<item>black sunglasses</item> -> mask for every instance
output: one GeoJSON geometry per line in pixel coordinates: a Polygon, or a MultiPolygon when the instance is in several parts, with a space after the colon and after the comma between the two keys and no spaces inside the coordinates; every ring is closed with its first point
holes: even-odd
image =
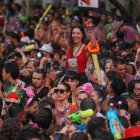
{"type": "Polygon", "coordinates": [[[54,93],[58,93],[62,94],[67,90],[61,89],[54,89],[54,93]]]}

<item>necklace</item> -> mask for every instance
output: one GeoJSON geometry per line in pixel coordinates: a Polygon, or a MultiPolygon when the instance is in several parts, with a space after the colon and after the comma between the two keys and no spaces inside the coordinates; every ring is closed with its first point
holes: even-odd
{"type": "Polygon", "coordinates": [[[83,42],[81,45],[77,50],[75,54],[73,52],[73,56],[76,57],[76,56],[80,50],[83,44],[83,42]]]}

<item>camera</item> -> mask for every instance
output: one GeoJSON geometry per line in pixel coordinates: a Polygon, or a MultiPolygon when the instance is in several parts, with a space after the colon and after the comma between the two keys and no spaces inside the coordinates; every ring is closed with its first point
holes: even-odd
{"type": "Polygon", "coordinates": [[[47,61],[45,64],[45,69],[46,73],[50,73],[51,71],[51,59],[49,57],[47,61]]]}
{"type": "Polygon", "coordinates": [[[40,59],[44,57],[44,54],[42,52],[38,52],[37,54],[37,58],[40,59]]]}

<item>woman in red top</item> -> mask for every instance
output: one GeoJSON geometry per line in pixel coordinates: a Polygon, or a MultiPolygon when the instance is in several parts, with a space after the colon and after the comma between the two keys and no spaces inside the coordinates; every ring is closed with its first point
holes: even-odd
{"type": "MultiPolygon", "coordinates": [[[[76,71],[80,76],[80,78],[85,79],[84,77],[86,77],[85,72],[86,67],[88,62],[90,62],[87,60],[90,60],[91,56],[87,49],[87,45],[85,43],[84,45],[85,34],[85,30],[83,26],[75,26],[71,31],[71,38],[69,42],[63,39],[62,38],[62,33],[63,29],[62,28],[61,32],[58,32],[54,39],[54,42],[59,44],[61,46],[67,49],[66,69],[69,70],[76,71]],[[70,47],[67,47],[68,46],[70,47]]],[[[95,37],[93,31],[93,25],[92,23],[88,23],[87,27],[86,27],[90,37],[90,41],[91,41],[93,48],[96,44],[96,42],[95,37]]]]}

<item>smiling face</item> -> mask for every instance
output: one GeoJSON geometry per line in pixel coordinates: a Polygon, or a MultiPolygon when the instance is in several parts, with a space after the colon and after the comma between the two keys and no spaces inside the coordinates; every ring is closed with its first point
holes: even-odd
{"type": "Polygon", "coordinates": [[[74,28],[72,32],[72,36],[73,42],[77,44],[78,43],[82,42],[83,35],[80,29],[78,28],[74,28]]]}
{"type": "Polygon", "coordinates": [[[76,78],[72,77],[69,77],[65,79],[65,83],[69,84],[71,88],[71,91],[74,91],[79,83],[79,82],[76,78]]]}

